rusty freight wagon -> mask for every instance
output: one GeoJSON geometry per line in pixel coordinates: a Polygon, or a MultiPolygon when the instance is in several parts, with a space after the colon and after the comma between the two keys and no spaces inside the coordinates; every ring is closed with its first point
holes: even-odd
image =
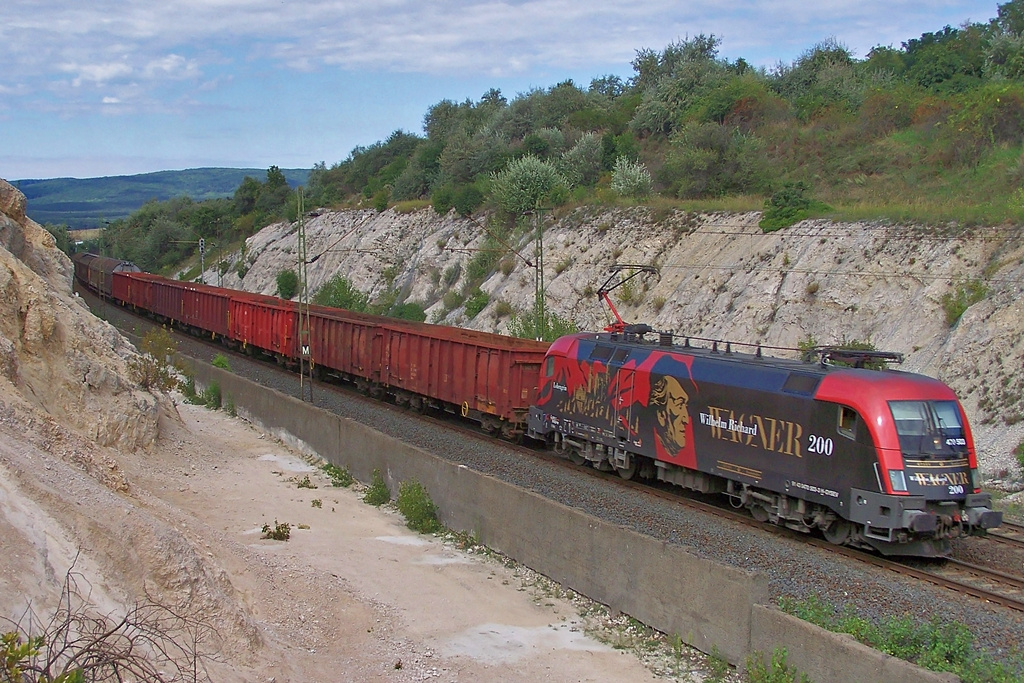
{"type": "Polygon", "coordinates": [[[209,285],[173,280],[146,273],[135,273],[115,279],[115,292],[119,294],[118,298],[125,303],[150,311],[163,321],[171,323],[194,334],[209,335],[214,338],[229,336],[229,307],[234,291],[209,285]]]}
{"type": "Polygon", "coordinates": [[[431,407],[457,413],[478,422],[489,432],[500,432],[509,439],[523,432],[529,408],[535,397],[539,371],[549,344],[495,334],[355,313],[344,310],[313,306],[310,313],[310,354],[315,367],[332,372],[352,381],[372,395],[393,397],[396,403],[420,410],[431,407]]]}
{"type": "Polygon", "coordinates": [[[141,272],[139,268],[130,262],[89,253],[86,254],[75,254],[72,258],[76,277],[85,285],[99,294],[103,297],[108,298],[114,296],[114,273],[141,272]]]}

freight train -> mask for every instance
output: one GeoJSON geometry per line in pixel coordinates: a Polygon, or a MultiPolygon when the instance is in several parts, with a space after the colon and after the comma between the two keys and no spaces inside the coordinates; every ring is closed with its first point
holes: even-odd
{"type": "Polygon", "coordinates": [[[1000,526],[1002,518],[981,488],[972,434],[961,405],[949,386],[923,375],[865,367],[898,355],[830,348],[817,349],[813,359],[789,360],[725,349],[676,345],[671,334],[653,332],[649,326],[616,324],[604,332],[567,335],[550,344],[463,329],[393,319],[310,305],[308,322],[300,325],[299,305],[279,298],[168,279],[142,272],[125,262],[89,254],[74,256],[78,281],[103,297],[151,315],[159,321],[215,339],[243,352],[265,354],[290,367],[311,367],[318,377],[347,379],[368,394],[422,411],[429,408],[458,414],[505,438],[527,437],[580,464],[726,497],[758,519],[806,532],[818,530],[832,543],[872,549],[886,555],[947,556],[952,539],[1000,526]]]}

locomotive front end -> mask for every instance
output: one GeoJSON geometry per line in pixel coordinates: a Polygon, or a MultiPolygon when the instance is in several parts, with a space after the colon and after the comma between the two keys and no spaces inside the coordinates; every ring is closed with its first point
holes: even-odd
{"type": "Polygon", "coordinates": [[[953,537],[962,532],[975,533],[1001,525],[1001,513],[991,510],[991,495],[980,492],[980,479],[969,434],[959,404],[952,400],[901,400],[888,402],[898,440],[903,468],[889,470],[889,482],[893,491],[923,498],[935,517],[936,531],[940,537],[953,537]]]}
{"type": "Polygon", "coordinates": [[[864,417],[878,459],[874,466],[878,488],[863,486],[851,488],[848,519],[857,525],[861,540],[884,554],[949,555],[951,540],[966,535],[979,535],[1002,524],[1002,513],[991,509],[991,495],[982,492],[972,434],[961,406],[950,388],[937,380],[908,373],[879,373],[870,376],[860,371],[836,372],[824,383],[819,398],[832,393],[830,400],[852,406],[864,417]]]}

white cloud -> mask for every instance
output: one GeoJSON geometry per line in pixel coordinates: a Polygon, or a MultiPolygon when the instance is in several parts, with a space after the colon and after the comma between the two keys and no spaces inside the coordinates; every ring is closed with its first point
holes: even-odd
{"type": "Polygon", "coordinates": [[[81,65],[77,83],[103,83],[131,72],[153,79],[196,79],[211,61],[269,59],[286,67],[309,72],[329,65],[346,69],[462,75],[526,73],[539,67],[562,72],[590,64],[620,65],[624,73],[638,48],[658,49],[685,36],[711,32],[723,38],[723,52],[758,63],[788,60],[830,34],[862,55],[872,45],[896,43],[946,23],[943,15],[972,10],[984,21],[996,8],[981,9],[975,0],[860,0],[825,0],[809,5],[801,0],[748,0],[726,6],[717,0],[589,0],[457,0],[441,3],[412,0],[390,0],[373,4],[338,0],[304,0],[286,3],[277,0],[99,0],[7,0],[0,41],[9,55],[4,61],[11,77],[25,81],[46,78],[52,64],[81,65]]]}
{"type": "Polygon", "coordinates": [[[181,79],[198,78],[200,74],[198,63],[195,59],[190,60],[176,54],[170,54],[149,62],[142,70],[144,75],[149,78],[160,78],[181,79]]]}
{"type": "Polygon", "coordinates": [[[66,73],[78,74],[71,82],[76,88],[87,82],[98,84],[103,84],[109,81],[129,76],[132,72],[132,67],[122,62],[110,62],[106,63],[84,64],[71,63],[59,65],[60,70],[66,73]]]}
{"type": "Polygon", "coordinates": [[[106,96],[102,98],[102,103],[109,105],[116,104],[120,104],[121,102],[120,98],[110,96],[106,96]]]}

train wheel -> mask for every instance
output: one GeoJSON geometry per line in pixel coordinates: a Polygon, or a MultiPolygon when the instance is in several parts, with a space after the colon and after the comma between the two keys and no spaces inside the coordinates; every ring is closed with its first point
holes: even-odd
{"type": "Polygon", "coordinates": [[[849,521],[840,519],[835,519],[828,527],[823,530],[823,534],[826,540],[835,545],[843,545],[849,538],[852,531],[852,526],[849,521]]]}
{"type": "Polygon", "coordinates": [[[578,449],[573,447],[569,449],[568,454],[569,458],[572,463],[576,465],[581,466],[585,465],[587,462],[586,458],[583,455],[578,449]]]}
{"type": "Polygon", "coordinates": [[[637,465],[635,459],[631,458],[629,467],[615,467],[616,471],[621,478],[625,480],[631,480],[635,477],[637,470],[637,465]]]}
{"type": "Polygon", "coordinates": [[[752,517],[759,522],[767,522],[769,519],[769,514],[767,509],[762,505],[758,504],[754,504],[749,507],[752,517]]]}

